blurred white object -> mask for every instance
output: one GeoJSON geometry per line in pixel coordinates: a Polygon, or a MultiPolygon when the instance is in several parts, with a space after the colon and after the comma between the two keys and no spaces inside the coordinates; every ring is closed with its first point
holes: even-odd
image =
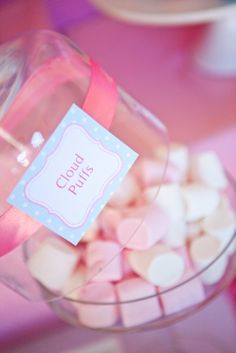
{"type": "MultiPolygon", "coordinates": [[[[203,270],[207,266],[220,255],[221,248],[221,244],[219,240],[215,237],[208,235],[203,235],[193,241],[190,248],[190,252],[192,260],[197,271],[198,270],[203,270]]],[[[227,264],[227,258],[226,254],[223,254],[206,270],[201,274],[201,279],[203,283],[207,285],[211,285],[217,283],[222,277],[225,271],[227,264]]]]}
{"type": "Polygon", "coordinates": [[[188,184],[182,187],[183,197],[186,204],[186,212],[187,210],[186,219],[188,222],[192,222],[197,221],[211,214],[218,206],[220,202],[220,196],[217,190],[211,188],[204,185],[200,183],[191,183],[193,184],[188,184]]]}
{"type": "Polygon", "coordinates": [[[32,276],[50,290],[55,291],[61,290],[64,286],[69,277],[72,273],[80,257],[80,252],[76,248],[69,245],[64,241],[60,239],[54,238],[46,238],[41,244],[39,248],[30,258],[28,262],[28,267],[32,276]]]}
{"type": "Polygon", "coordinates": [[[145,251],[130,251],[128,255],[128,261],[134,272],[138,274],[149,282],[157,286],[166,287],[174,285],[179,281],[183,274],[185,269],[185,265],[184,260],[180,255],[169,248],[163,244],[159,244],[145,251]]]}
{"type": "Polygon", "coordinates": [[[236,15],[234,11],[232,14],[224,19],[217,21],[210,26],[207,30],[204,37],[196,50],[195,55],[195,59],[197,66],[207,72],[217,75],[227,76],[236,75],[236,15]]]}
{"type": "Polygon", "coordinates": [[[227,187],[228,182],[222,165],[216,153],[209,151],[210,152],[205,152],[194,155],[191,159],[191,175],[194,181],[201,182],[211,187],[219,189],[223,189],[227,187]]]}

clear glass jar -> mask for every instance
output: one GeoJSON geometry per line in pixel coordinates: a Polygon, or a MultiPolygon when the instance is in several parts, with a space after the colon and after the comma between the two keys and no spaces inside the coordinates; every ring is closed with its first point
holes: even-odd
{"type": "MultiPolygon", "coordinates": [[[[217,295],[231,280],[234,274],[234,250],[235,230],[231,232],[220,251],[199,270],[193,266],[188,252],[191,240],[186,240],[182,247],[169,246],[168,251],[178,257],[177,265],[184,262],[184,271],[175,282],[163,288],[147,281],[144,275],[139,275],[126,260],[127,252],[135,250],[134,239],[139,253],[144,236],[150,236],[141,232],[143,225],[149,222],[149,212],[159,199],[159,188],[165,184],[174,185],[181,189],[183,184],[192,183],[187,174],[183,180],[177,169],[173,168],[172,161],[167,169],[169,146],[167,130],[160,120],[115,84],[112,79],[68,39],[61,35],[46,31],[27,33],[13,42],[3,45],[0,49],[1,85],[0,149],[2,185],[0,192],[0,232],[1,238],[0,281],[29,300],[44,301],[64,320],[74,325],[109,331],[117,331],[143,329],[164,326],[186,316],[202,307],[217,295]],[[59,282],[63,275],[63,269],[68,265],[66,260],[56,268],[53,250],[60,252],[61,246],[71,252],[72,247],[62,240],[58,250],[57,245],[52,245],[60,239],[44,225],[36,226],[30,217],[13,209],[6,201],[13,188],[37,156],[72,104],[78,105],[114,135],[138,153],[139,157],[125,178],[141,176],[142,185],[135,194],[135,201],[109,203],[98,217],[99,229],[94,232],[91,226],[89,239],[82,239],[72,252],[78,251],[78,262],[73,271],[80,269],[78,279],[64,283],[59,282]],[[114,221],[117,211],[121,221],[134,212],[137,221],[135,227],[126,228],[126,242],[120,242],[114,253],[106,257],[104,261],[93,261],[99,251],[95,248],[91,263],[87,259],[88,248],[96,242],[102,241],[103,247],[117,242],[116,233],[104,230],[111,227],[108,219],[103,217],[109,208],[114,212],[110,220],[114,221]],[[36,270],[32,272],[31,261],[36,258],[48,240],[51,247],[46,256],[42,257],[36,270]],[[122,262],[121,273],[116,279],[104,280],[117,259],[122,262]],[[147,187],[152,187],[152,196],[143,202],[144,191],[147,187]],[[205,280],[218,270],[220,274],[217,279],[210,283],[205,280]],[[133,285],[128,284],[121,288],[119,283],[130,279],[133,285]],[[32,142],[35,135],[40,137],[35,146],[32,142]],[[153,183],[153,162],[155,174],[153,183]]],[[[153,242],[161,222],[156,221],[161,214],[157,213],[152,218],[152,244],[145,245],[144,252],[165,243],[165,236],[153,242]]],[[[227,174],[228,185],[222,193],[228,200],[231,210],[235,209],[235,183],[227,174]]],[[[157,271],[161,274],[170,267],[175,270],[171,259],[157,271]]],[[[133,186],[129,185],[127,189],[118,191],[118,197],[126,198],[133,186]]],[[[148,256],[143,264],[150,261],[148,256]]],[[[171,208],[171,197],[168,204],[171,208]]]]}
{"type": "MultiPolygon", "coordinates": [[[[1,235],[0,254],[0,280],[7,285],[29,299],[43,300],[40,287],[32,277],[24,263],[24,255],[21,245],[27,241],[32,252],[39,246],[42,237],[48,236],[53,238],[54,234],[45,227],[36,225],[33,220],[22,212],[9,205],[7,199],[13,188],[40,152],[43,144],[48,140],[72,104],[81,107],[110,132],[129,146],[141,156],[154,157],[156,147],[161,145],[164,153],[162,166],[159,171],[159,181],[155,188],[157,194],[166,168],[168,148],[168,138],[166,129],[159,119],[152,114],[119,87],[115,83],[102,69],[83,53],[67,38],[60,34],[48,31],[28,32],[15,40],[0,47],[0,70],[1,74],[0,89],[0,155],[1,163],[0,170],[2,185],[0,192],[0,231],[1,235]],[[32,141],[35,136],[43,139],[41,144],[34,146],[32,141]]],[[[62,293],[53,293],[53,297],[61,297],[62,293]]]]}

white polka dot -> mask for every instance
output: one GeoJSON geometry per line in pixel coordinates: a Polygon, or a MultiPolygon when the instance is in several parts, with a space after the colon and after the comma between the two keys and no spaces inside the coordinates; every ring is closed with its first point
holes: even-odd
{"type": "Polygon", "coordinates": [[[86,232],[82,232],[81,236],[83,237],[84,236],[86,232]]]}
{"type": "Polygon", "coordinates": [[[94,129],[93,129],[96,133],[98,131],[98,127],[94,127],[94,129]]]}
{"type": "Polygon", "coordinates": [[[42,151],[41,154],[41,156],[46,156],[46,152],[44,151],[42,151]]]}
{"type": "Polygon", "coordinates": [[[120,145],[118,143],[116,146],[116,149],[120,149],[120,145]]]}
{"type": "Polygon", "coordinates": [[[127,153],[126,156],[128,158],[132,155],[129,153],[127,153]]]}
{"type": "Polygon", "coordinates": [[[20,182],[21,185],[25,185],[26,183],[26,182],[23,178],[20,182]]]}
{"type": "Polygon", "coordinates": [[[28,207],[28,203],[24,202],[23,205],[24,208],[28,207]]]}
{"type": "Polygon", "coordinates": [[[15,195],[13,194],[10,196],[10,199],[13,199],[11,200],[15,199],[15,195]]]}
{"type": "Polygon", "coordinates": [[[60,126],[63,128],[67,127],[66,126],[66,125],[63,121],[63,124],[62,122],[60,126]]]}
{"type": "Polygon", "coordinates": [[[111,191],[109,194],[111,197],[114,193],[114,191],[111,191]]]}
{"type": "Polygon", "coordinates": [[[87,122],[87,118],[84,117],[82,120],[85,124],[87,122]]]}
{"type": "Polygon", "coordinates": [[[105,137],[106,142],[107,141],[111,138],[107,135],[105,137]]]}
{"type": "Polygon", "coordinates": [[[91,218],[90,221],[92,224],[95,220],[95,218],[91,218]]]}
{"type": "Polygon", "coordinates": [[[72,234],[70,236],[71,239],[74,239],[76,237],[74,236],[76,235],[72,234]]]}
{"type": "Polygon", "coordinates": [[[35,215],[38,216],[40,215],[40,212],[39,211],[35,211],[35,215]]]}
{"type": "Polygon", "coordinates": [[[50,139],[50,140],[53,144],[56,140],[55,136],[54,136],[50,139]]]}
{"type": "Polygon", "coordinates": [[[77,121],[76,120],[72,120],[72,123],[77,123],[77,121]]]}
{"type": "Polygon", "coordinates": [[[36,169],[36,168],[33,164],[30,169],[32,170],[30,171],[35,171],[36,169]]]}
{"type": "Polygon", "coordinates": [[[119,180],[120,183],[123,179],[123,177],[119,177],[118,181],[119,180]]]}
{"type": "Polygon", "coordinates": [[[50,218],[48,218],[47,221],[47,223],[51,224],[52,223],[52,219],[50,218]]]}
{"type": "Polygon", "coordinates": [[[63,231],[64,228],[61,226],[57,229],[60,231],[63,231]]]}
{"type": "Polygon", "coordinates": [[[101,204],[100,209],[103,209],[105,206],[105,204],[101,204]]]}

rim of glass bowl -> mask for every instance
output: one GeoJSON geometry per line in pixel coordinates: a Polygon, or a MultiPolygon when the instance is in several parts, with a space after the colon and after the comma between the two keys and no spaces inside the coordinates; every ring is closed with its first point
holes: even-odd
{"type": "MultiPolygon", "coordinates": [[[[133,303],[146,300],[157,297],[166,293],[176,290],[176,289],[185,285],[193,280],[197,278],[201,275],[217,262],[225,253],[231,245],[236,239],[236,230],[229,241],[225,246],[213,260],[206,266],[201,270],[196,272],[191,276],[185,280],[181,282],[176,285],[169,287],[163,290],[152,295],[123,301],[118,301],[120,300],[110,302],[100,301],[101,302],[78,300],[80,299],[74,299],[68,296],[75,291],[84,287],[85,286],[81,286],[73,289],[67,293],[58,295],[58,293],[51,291],[35,279],[34,279],[43,290],[44,294],[47,293],[49,296],[49,298],[43,298],[47,303],[54,302],[58,300],[65,300],[71,302],[89,305],[93,305],[95,306],[100,305],[105,306],[126,304],[133,303]]],[[[236,180],[232,177],[230,173],[225,170],[225,172],[229,182],[229,186],[235,193],[236,198],[236,180]]],[[[28,252],[25,246],[23,248],[23,255],[26,261],[28,257],[28,252]]],[[[229,255],[229,258],[233,257],[234,253],[231,255],[229,255]]],[[[88,281],[87,285],[93,282],[92,281],[88,281]]],[[[202,305],[200,302],[200,306],[204,306],[205,300],[202,305]]],[[[219,279],[218,283],[222,281],[219,279]]]]}

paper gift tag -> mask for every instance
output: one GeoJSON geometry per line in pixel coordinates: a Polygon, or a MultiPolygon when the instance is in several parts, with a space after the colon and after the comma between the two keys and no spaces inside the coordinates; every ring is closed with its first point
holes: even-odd
{"type": "Polygon", "coordinates": [[[45,144],[36,158],[31,164],[8,198],[8,202],[21,210],[73,244],[77,244],[109,200],[137,158],[138,154],[103,127],[77,106],[73,104],[54,132],[45,144]]]}

